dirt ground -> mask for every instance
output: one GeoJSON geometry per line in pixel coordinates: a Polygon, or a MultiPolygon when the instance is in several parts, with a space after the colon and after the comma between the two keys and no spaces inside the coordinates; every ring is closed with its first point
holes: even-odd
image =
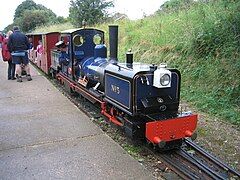
{"type": "MultiPolygon", "coordinates": [[[[194,141],[198,144],[208,151],[208,152],[227,164],[234,168],[235,170],[240,171],[240,128],[229,123],[222,121],[218,119],[214,119],[202,113],[199,114],[198,129],[198,138],[194,141]]],[[[173,173],[169,173],[165,166],[151,155],[147,154],[146,156],[144,151],[134,150],[133,148],[136,146],[132,146],[131,143],[127,142],[126,138],[122,135],[116,135],[120,132],[118,132],[109,126],[107,127],[104,123],[100,125],[105,132],[107,133],[127,151],[131,155],[141,163],[148,169],[152,172],[156,179],[179,179],[179,177],[173,178],[175,176],[173,173]]]]}
{"type": "Polygon", "coordinates": [[[220,120],[212,118],[205,114],[201,113],[200,113],[199,117],[198,126],[198,137],[196,141],[196,142],[217,157],[222,160],[229,165],[230,165],[239,171],[240,171],[240,127],[220,120]]]}
{"type": "MultiPolygon", "coordinates": [[[[198,138],[194,141],[198,144],[208,151],[208,152],[227,164],[234,168],[235,170],[240,171],[240,127],[229,123],[225,121],[211,117],[206,114],[197,111],[185,104],[183,109],[190,110],[194,113],[198,114],[198,129],[197,127],[198,134],[198,138]]],[[[135,147],[127,142],[125,137],[121,135],[116,135],[119,133],[110,126],[107,127],[105,123],[101,124],[100,122],[100,127],[107,133],[117,142],[126,149],[129,153],[131,155],[150,170],[157,179],[179,179],[179,177],[175,178],[173,173],[169,173],[165,166],[160,162],[150,155],[146,155],[142,151],[131,149],[135,147]],[[127,148],[125,147],[130,146],[127,148]]]]}
{"type": "Polygon", "coordinates": [[[229,165],[240,171],[240,127],[227,122],[217,118],[211,117],[209,115],[202,112],[199,112],[191,107],[185,103],[181,103],[183,107],[189,109],[193,112],[198,114],[198,126],[197,130],[198,132],[198,136],[195,142],[207,150],[216,157],[218,158],[229,165]]]}

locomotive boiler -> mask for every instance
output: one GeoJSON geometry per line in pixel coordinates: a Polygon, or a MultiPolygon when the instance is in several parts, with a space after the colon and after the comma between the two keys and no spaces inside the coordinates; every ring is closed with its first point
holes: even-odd
{"type": "Polygon", "coordinates": [[[52,68],[57,72],[56,76],[62,84],[68,87],[70,91],[79,93],[93,103],[98,103],[101,108],[101,113],[116,125],[123,127],[127,135],[134,139],[140,139],[144,138],[155,146],[164,150],[179,147],[184,139],[188,137],[195,139],[196,137],[197,115],[189,113],[185,113],[179,112],[180,93],[181,73],[176,69],[168,68],[166,64],[155,65],[133,62],[133,55],[130,51],[126,55],[126,61],[119,63],[117,58],[118,50],[118,26],[109,26],[110,57],[107,59],[107,49],[104,40],[104,32],[94,28],[87,28],[70,30],[62,32],[60,40],[65,43],[66,48],[64,52],[66,55],[63,63],[59,63],[59,58],[62,52],[56,51],[52,51],[52,68]]]}

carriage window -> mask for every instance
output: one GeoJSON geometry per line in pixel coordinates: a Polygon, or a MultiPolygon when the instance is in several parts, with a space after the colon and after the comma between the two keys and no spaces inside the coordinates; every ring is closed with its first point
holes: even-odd
{"type": "Polygon", "coordinates": [[[102,37],[98,34],[96,34],[95,36],[94,34],[93,41],[95,44],[95,45],[102,44],[102,37]]]}
{"type": "Polygon", "coordinates": [[[84,42],[84,40],[82,36],[80,35],[75,35],[73,38],[73,44],[76,46],[81,46],[84,42]]]}

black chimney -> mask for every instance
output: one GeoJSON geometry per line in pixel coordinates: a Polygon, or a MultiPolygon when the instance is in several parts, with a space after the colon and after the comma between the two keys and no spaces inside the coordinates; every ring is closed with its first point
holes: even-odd
{"type": "Polygon", "coordinates": [[[110,52],[110,60],[114,60],[116,61],[119,59],[117,58],[118,52],[118,25],[109,25],[109,36],[110,52]]]}

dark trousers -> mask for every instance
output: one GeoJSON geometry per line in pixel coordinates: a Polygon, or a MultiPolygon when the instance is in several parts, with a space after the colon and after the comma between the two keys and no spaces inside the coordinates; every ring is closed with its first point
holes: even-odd
{"type": "Polygon", "coordinates": [[[15,64],[13,64],[11,60],[9,61],[8,62],[8,79],[14,78],[15,76],[15,64]]]}

